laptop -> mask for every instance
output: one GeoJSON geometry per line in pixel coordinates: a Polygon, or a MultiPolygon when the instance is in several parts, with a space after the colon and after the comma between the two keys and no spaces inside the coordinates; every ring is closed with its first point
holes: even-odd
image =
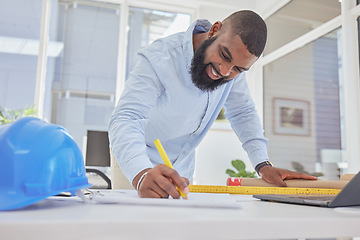
{"type": "Polygon", "coordinates": [[[277,202],[298,204],[305,205],[319,206],[332,208],[337,207],[360,206],[360,172],[355,175],[337,195],[324,195],[320,194],[304,195],[295,195],[283,194],[285,195],[277,194],[265,194],[253,195],[254,198],[260,199],[264,201],[270,201],[277,202]]]}

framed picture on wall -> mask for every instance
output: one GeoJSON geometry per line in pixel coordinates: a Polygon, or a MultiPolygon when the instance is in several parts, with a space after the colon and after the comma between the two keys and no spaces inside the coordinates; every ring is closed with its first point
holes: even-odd
{"type": "Polygon", "coordinates": [[[301,135],[305,136],[310,135],[310,104],[308,101],[291,99],[279,98],[273,98],[273,120],[274,134],[297,135],[301,135]]]}

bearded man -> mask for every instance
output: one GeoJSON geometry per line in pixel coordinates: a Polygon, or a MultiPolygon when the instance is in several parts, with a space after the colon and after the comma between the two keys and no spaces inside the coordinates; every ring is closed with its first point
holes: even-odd
{"type": "Polygon", "coordinates": [[[140,197],[155,198],[181,197],[175,186],[178,186],[183,193],[188,193],[188,185],[193,176],[195,164],[195,150],[208,131],[223,107],[225,108],[225,115],[242,144],[258,174],[266,181],[281,186],[286,186],[284,179],[302,178],[307,179],[317,179],[311,176],[275,167],[270,163],[267,151],[268,140],[264,136],[262,126],[246,82],[245,73],[256,61],[263,52],[267,36],[266,24],[260,16],[254,12],[246,10],[233,13],[222,21],[218,21],[213,24],[206,20],[197,20],[184,32],[175,34],[155,41],[138,53],[138,61],[125,83],[125,88],[109,122],[109,135],[112,151],[122,171],[138,192],[140,197]],[[160,139],[175,169],[165,166],[154,144],[155,139],[160,139]]]}

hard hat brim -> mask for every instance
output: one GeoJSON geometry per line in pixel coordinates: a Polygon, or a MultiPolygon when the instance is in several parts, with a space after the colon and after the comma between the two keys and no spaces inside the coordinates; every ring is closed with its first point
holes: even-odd
{"type": "Polygon", "coordinates": [[[88,185],[79,186],[60,191],[54,192],[45,196],[29,196],[25,194],[22,192],[17,192],[13,194],[6,193],[4,191],[0,191],[0,211],[7,211],[14,210],[26,207],[31,205],[37,202],[45,199],[49,197],[57,195],[63,192],[73,192],[79,189],[83,189],[88,188],[92,186],[92,184],[86,184],[88,185]]]}

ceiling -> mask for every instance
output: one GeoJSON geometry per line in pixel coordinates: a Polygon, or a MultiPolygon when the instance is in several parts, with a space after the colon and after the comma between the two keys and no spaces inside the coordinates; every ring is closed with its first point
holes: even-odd
{"type": "Polygon", "coordinates": [[[283,19],[292,20],[296,20],[300,21],[301,20],[317,22],[320,24],[324,23],[333,18],[337,16],[341,13],[341,3],[337,0],[296,0],[292,1],[274,15],[279,18],[283,19]]]}
{"type": "Polygon", "coordinates": [[[149,0],[149,1],[161,3],[169,5],[185,7],[194,6],[198,6],[205,7],[207,6],[212,7],[216,7],[226,9],[232,9],[236,10],[241,9],[254,9],[258,5],[258,1],[268,1],[270,2],[275,0],[220,0],[222,1],[216,0],[180,0],[182,1],[176,0],[149,0]]]}

